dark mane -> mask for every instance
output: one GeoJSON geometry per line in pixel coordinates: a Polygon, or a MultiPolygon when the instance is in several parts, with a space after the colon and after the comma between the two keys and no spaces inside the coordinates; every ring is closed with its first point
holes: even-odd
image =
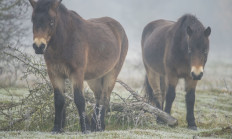
{"type": "Polygon", "coordinates": [[[176,45],[174,46],[186,46],[184,45],[188,42],[186,42],[187,32],[187,28],[188,26],[192,29],[196,36],[196,38],[198,38],[204,33],[202,33],[205,29],[201,22],[193,15],[189,14],[186,14],[184,15],[178,19],[178,20],[175,24],[174,29],[173,31],[175,35],[174,36],[174,41],[176,45]],[[180,43],[185,43],[181,45],[180,43]]]}
{"type": "MultiPolygon", "coordinates": [[[[35,10],[35,12],[39,12],[48,13],[49,9],[53,7],[51,6],[53,6],[56,1],[57,3],[57,0],[39,0],[36,5],[35,10]]],[[[59,12],[60,10],[63,14],[64,13],[68,12],[67,8],[61,3],[59,7],[59,12]]]]}
{"type": "MultiPolygon", "coordinates": [[[[36,5],[34,9],[34,13],[38,16],[36,17],[35,18],[32,14],[32,23],[34,20],[35,25],[42,26],[41,23],[42,22],[41,19],[42,18],[42,20],[45,19],[49,21],[50,19],[51,21],[51,17],[49,16],[47,15],[49,15],[49,11],[55,3],[56,2],[58,1],[56,0],[39,0],[36,5]],[[41,17],[41,18],[37,18],[40,17],[41,17]]],[[[68,13],[68,9],[61,3],[58,10],[60,14],[64,20],[65,21],[68,13]]]]}
{"type": "Polygon", "coordinates": [[[177,20],[176,25],[177,29],[181,30],[185,32],[186,32],[186,28],[189,26],[192,27],[190,28],[197,32],[200,31],[204,31],[204,27],[200,21],[198,20],[196,16],[190,14],[186,14],[184,15],[178,19],[178,22],[177,20]]]}

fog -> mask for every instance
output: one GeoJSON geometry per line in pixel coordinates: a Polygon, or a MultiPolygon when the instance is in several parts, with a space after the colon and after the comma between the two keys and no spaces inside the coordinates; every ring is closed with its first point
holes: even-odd
{"type": "Polygon", "coordinates": [[[212,30],[210,38],[210,53],[209,60],[217,59],[219,58],[226,61],[231,62],[230,58],[232,53],[231,39],[232,29],[232,1],[230,0],[176,0],[170,0],[166,1],[160,0],[98,0],[63,0],[62,2],[67,8],[75,11],[79,14],[85,19],[107,16],[111,17],[119,21],[123,26],[126,31],[129,41],[129,50],[128,54],[127,59],[141,59],[141,48],[140,44],[142,31],[146,24],[154,20],[161,19],[166,19],[174,21],[178,20],[178,18],[187,13],[193,14],[202,22],[205,27],[210,26],[212,30]]]}
{"type": "MultiPolygon", "coordinates": [[[[141,36],[143,29],[149,22],[160,19],[165,19],[169,20],[176,21],[184,14],[192,14],[196,16],[203,24],[206,27],[210,26],[212,31],[210,37],[210,49],[206,70],[209,69],[213,72],[212,75],[218,75],[226,71],[231,72],[229,68],[220,70],[212,69],[212,65],[219,67],[217,63],[228,64],[232,64],[232,48],[231,43],[232,37],[232,0],[170,0],[166,1],[162,0],[96,0],[63,0],[62,2],[67,8],[75,11],[81,16],[85,19],[95,18],[107,16],[115,19],[121,23],[125,30],[129,40],[129,50],[126,59],[125,63],[120,74],[119,78],[127,81],[134,82],[134,84],[141,84],[143,81],[145,72],[142,61],[141,48],[141,36]]],[[[28,18],[29,27],[30,27],[29,33],[30,32],[28,40],[31,46],[32,43],[32,24],[28,18]]],[[[30,52],[34,53],[32,47],[28,47],[30,52]]],[[[31,15],[31,11],[27,12],[31,15]]]]}

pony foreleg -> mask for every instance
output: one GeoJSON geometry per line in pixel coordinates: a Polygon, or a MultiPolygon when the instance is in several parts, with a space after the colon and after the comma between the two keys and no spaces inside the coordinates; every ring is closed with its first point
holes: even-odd
{"type": "Polygon", "coordinates": [[[53,132],[58,133],[63,132],[63,129],[62,128],[64,127],[65,119],[65,112],[64,107],[65,101],[64,97],[59,89],[54,89],[54,96],[55,110],[55,114],[54,127],[52,131],[53,132]]]}
{"type": "Polygon", "coordinates": [[[192,89],[188,91],[186,95],[186,102],[187,114],[186,119],[188,123],[188,128],[193,130],[197,130],[197,127],[195,121],[194,111],[195,97],[195,89],[192,89]]]}
{"type": "Polygon", "coordinates": [[[191,79],[187,79],[185,80],[186,82],[186,93],[187,93],[185,97],[186,101],[186,105],[187,113],[186,119],[188,123],[188,128],[193,130],[197,130],[197,127],[195,121],[194,111],[195,97],[195,90],[197,82],[197,81],[191,79]]]}
{"type": "Polygon", "coordinates": [[[174,86],[170,85],[169,84],[166,96],[166,100],[165,111],[166,112],[170,114],[171,112],[172,104],[174,100],[176,95],[175,88],[174,86]]]}
{"type": "Polygon", "coordinates": [[[171,112],[172,105],[174,100],[176,96],[176,88],[178,81],[178,77],[176,76],[172,76],[176,74],[171,74],[170,76],[169,74],[167,81],[168,79],[168,87],[166,96],[166,100],[165,111],[166,112],[170,114],[171,112]]]}
{"type": "MultiPolygon", "coordinates": [[[[65,103],[65,99],[63,95],[64,91],[64,87],[65,87],[64,83],[64,79],[61,77],[55,74],[49,70],[48,70],[48,74],[51,81],[52,85],[54,89],[54,99],[55,111],[55,115],[54,126],[52,130],[53,133],[58,133],[63,132],[63,128],[65,123],[65,109],[64,107],[65,103]]],[[[50,69],[49,67],[47,68],[50,69]]]]}

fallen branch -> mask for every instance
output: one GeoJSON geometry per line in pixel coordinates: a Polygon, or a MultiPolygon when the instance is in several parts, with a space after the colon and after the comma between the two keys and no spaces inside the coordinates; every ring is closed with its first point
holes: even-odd
{"type": "Polygon", "coordinates": [[[121,80],[119,80],[115,81],[122,85],[125,89],[133,95],[133,97],[134,97],[140,102],[138,102],[131,104],[135,106],[139,109],[141,109],[152,114],[156,115],[158,117],[170,126],[176,126],[178,124],[178,120],[173,117],[167,113],[147,103],[146,102],[144,98],[142,97],[121,80]]]}
{"type": "Polygon", "coordinates": [[[139,101],[145,101],[145,99],[138,94],[126,84],[122,81],[120,80],[115,81],[122,85],[125,89],[133,95],[133,97],[134,97],[139,101]]]}

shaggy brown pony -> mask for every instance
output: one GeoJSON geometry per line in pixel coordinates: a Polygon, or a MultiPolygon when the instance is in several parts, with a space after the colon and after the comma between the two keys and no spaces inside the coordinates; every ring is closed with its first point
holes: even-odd
{"type": "MultiPolygon", "coordinates": [[[[165,20],[157,20],[150,23],[145,27],[142,36],[142,49],[143,61],[145,66],[146,72],[146,78],[145,82],[146,86],[146,93],[151,103],[161,109],[163,109],[163,104],[166,96],[166,100],[165,111],[170,114],[172,104],[175,98],[176,94],[175,89],[180,78],[184,78],[185,82],[186,97],[187,115],[188,128],[196,130],[197,128],[195,121],[194,112],[195,94],[195,90],[198,80],[202,79],[204,67],[206,63],[209,50],[209,40],[208,38],[211,32],[210,26],[205,29],[199,20],[195,16],[187,14],[183,16],[176,22],[165,20]]],[[[159,121],[159,117],[157,120],[159,121]]]]}
{"type": "Polygon", "coordinates": [[[36,54],[44,54],[44,58],[46,63],[48,74],[54,90],[55,116],[53,132],[62,132],[65,122],[65,107],[64,109],[65,100],[63,94],[65,90],[65,79],[69,79],[71,82],[74,95],[74,101],[77,107],[79,113],[81,129],[84,134],[90,131],[101,131],[105,129],[104,119],[105,113],[109,105],[110,97],[112,90],[114,87],[116,79],[124,62],[128,48],[128,39],[122,26],[118,22],[111,18],[107,17],[85,20],[76,13],[65,8],[65,6],[61,4],[61,0],[41,0],[37,1],[33,0],[29,0],[33,8],[32,20],[33,26],[33,36],[34,40],[33,47],[36,54]],[[91,127],[85,111],[85,99],[82,92],[84,79],[95,94],[96,104],[91,121],[91,127]]]}

